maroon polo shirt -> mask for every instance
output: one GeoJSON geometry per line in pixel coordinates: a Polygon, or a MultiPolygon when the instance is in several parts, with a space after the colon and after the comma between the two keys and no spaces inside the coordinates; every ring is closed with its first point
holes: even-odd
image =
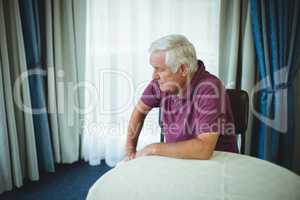
{"type": "Polygon", "coordinates": [[[152,80],[143,92],[141,99],[145,104],[152,108],[155,107],[161,107],[162,114],[163,130],[165,136],[166,142],[173,142],[182,141],[194,138],[200,134],[215,132],[220,134],[215,150],[233,152],[238,152],[237,147],[236,138],[231,107],[228,96],[222,83],[218,78],[206,71],[203,63],[199,60],[198,64],[198,68],[188,85],[188,89],[180,96],[161,91],[156,80],[152,80]]]}

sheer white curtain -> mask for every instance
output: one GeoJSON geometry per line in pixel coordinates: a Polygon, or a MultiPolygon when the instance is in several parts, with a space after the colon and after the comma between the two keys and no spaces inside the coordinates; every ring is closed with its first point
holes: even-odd
{"type": "MultiPolygon", "coordinates": [[[[134,106],[144,89],[151,79],[152,69],[148,61],[148,48],[153,40],[172,33],[183,34],[195,45],[198,58],[204,61],[208,70],[218,76],[218,52],[219,0],[146,0],[88,0],[87,11],[87,43],[86,66],[86,93],[85,97],[86,109],[83,138],[83,157],[93,165],[99,164],[103,158],[109,166],[113,166],[124,157],[124,148],[127,131],[127,125],[134,106]]],[[[158,123],[158,110],[153,110],[147,115],[138,145],[139,149],[150,143],[158,142],[160,130],[158,123]]]]}

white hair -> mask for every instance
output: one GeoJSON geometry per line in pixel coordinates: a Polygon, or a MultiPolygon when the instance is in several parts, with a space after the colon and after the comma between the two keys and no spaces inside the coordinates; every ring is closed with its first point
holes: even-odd
{"type": "Polygon", "coordinates": [[[164,37],[158,39],[153,42],[150,47],[149,52],[151,54],[156,51],[166,51],[166,64],[170,66],[173,73],[175,73],[182,64],[187,64],[189,68],[189,72],[192,73],[196,71],[197,69],[197,60],[196,53],[195,49],[193,45],[185,36],[181,35],[177,35],[173,34],[174,35],[168,35],[164,37]]]}

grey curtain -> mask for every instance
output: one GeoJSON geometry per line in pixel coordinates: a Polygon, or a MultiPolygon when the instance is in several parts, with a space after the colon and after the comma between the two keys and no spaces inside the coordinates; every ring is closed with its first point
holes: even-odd
{"type": "MultiPolygon", "coordinates": [[[[42,54],[43,75],[46,81],[44,88],[50,134],[49,141],[53,148],[54,160],[57,163],[71,163],[77,161],[80,157],[81,116],[80,111],[83,110],[84,98],[82,83],[84,79],[85,47],[85,30],[86,0],[48,0],[44,2],[45,17],[38,20],[45,26],[43,32],[42,28],[39,33],[43,44],[42,49],[42,54]]],[[[24,29],[29,28],[26,25],[22,27],[20,12],[20,5],[18,0],[0,0],[0,113],[0,194],[5,191],[10,190],[15,186],[20,187],[23,185],[23,179],[35,180],[39,179],[38,144],[39,141],[35,137],[34,123],[45,123],[38,120],[33,122],[33,118],[32,113],[26,111],[27,107],[30,109],[35,96],[29,86],[29,82],[27,78],[22,79],[23,75],[27,73],[27,67],[26,51],[24,45],[24,29]],[[20,85],[18,80],[22,80],[20,85]]]]}
{"type": "Polygon", "coordinates": [[[28,80],[24,79],[19,85],[17,80],[20,80],[21,76],[27,70],[23,37],[20,18],[19,5],[17,0],[6,1],[0,0],[0,56],[0,111],[1,109],[0,125],[0,193],[7,190],[11,190],[14,185],[18,187],[22,186],[24,177],[27,177],[31,180],[39,180],[37,156],[35,141],[34,129],[32,115],[24,111],[25,108],[31,106],[30,90],[28,80]]]}
{"type": "MultiPolygon", "coordinates": [[[[247,0],[242,1],[222,0],[220,3],[220,12],[219,53],[219,76],[227,88],[236,88],[245,90],[250,95],[255,82],[255,57],[252,34],[250,10],[250,2],[247,0]]],[[[245,150],[245,154],[250,154],[251,137],[253,120],[253,116],[250,109],[248,128],[246,133],[245,150]]]]}
{"type": "Polygon", "coordinates": [[[71,163],[79,159],[80,155],[80,139],[82,127],[82,116],[79,111],[83,110],[84,102],[84,91],[81,83],[84,79],[85,47],[85,36],[86,2],[83,0],[54,0],[45,2],[46,10],[46,56],[47,78],[48,87],[47,91],[49,115],[52,133],[52,139],[54,148],[55,160],[57,162],[71,163]]]}

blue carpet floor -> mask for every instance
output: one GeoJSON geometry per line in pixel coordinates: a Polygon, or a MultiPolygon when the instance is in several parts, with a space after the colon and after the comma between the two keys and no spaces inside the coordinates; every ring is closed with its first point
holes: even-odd
{"type": "Polygon", "coordinates": [[[40,180],[35,182],[29,181],[25,183],[23,187],[4,193],[0,196],[0,200],[84,200],[86,196],[89,189],[95,181],[111,168],[104,163],[103,161],[101,165],[95,166],[90,166],[85,162],[81,161],[76,163],[68,165],[57,165],[55,173],[45,173],[40,175],[40,180]]]}

